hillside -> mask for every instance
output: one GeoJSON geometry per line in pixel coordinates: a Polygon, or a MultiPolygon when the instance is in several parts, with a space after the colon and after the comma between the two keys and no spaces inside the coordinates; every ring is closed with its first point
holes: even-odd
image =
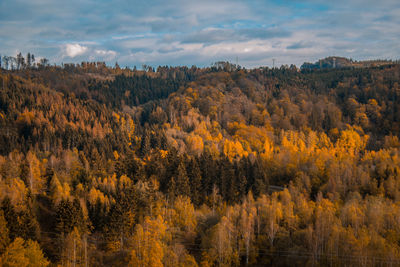
{"type": "Polygon", "coordinates": [[[356,61],[343,57],[331,56],[320,60],[314,63],[304,63],[301,67],[301,69],[323,69],[346,68],[361,68],[378,67],[390,65],[399,64],[399,61],[385,60],[376,60],[356,61]]]}
{"type": "Polygon", "coordinates": [[[293,67],[245,69],[228,63],[220,63],[208,68],[167,67],[149,68],[143,71],[108,67],[102,63],[27,66],[12,70],[0,70],[0,265],[19,253],[41,255],[41,266],[159,266],[305,266],[387,266],[400,264],[400,107],[400,64],[388,64],[357,62],[337,57],[325,59],[298,69],[293,67]]]}

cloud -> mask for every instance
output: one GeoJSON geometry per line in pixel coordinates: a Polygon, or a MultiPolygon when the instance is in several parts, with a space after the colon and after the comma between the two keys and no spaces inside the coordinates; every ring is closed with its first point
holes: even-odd
{"type": "Polygon", "coordinates": [[[114,51],[110,50],[97,50],[93,51],[98,55],[103,56],[110,56],[114,57],[118,54],[114,51]]]}
{"type": "Polygon", "coordinates": [[[272,28],[256,28],[234,29],[208,28],[188,35],[182,40],[182,43],[195,43],[212,44],[229,41],[230,42],[235,41],[240,42],[249,40],[258,39],[264,40],[276,38],[288,37],[292,34],[289,31],[272,28]]]}
{"type": "Polygon", "coordinates": [[[65,56],[67,56],[73,58],[77,56],[82,55],[86,52],[87,52],[88,48],[89,47],[78,45],[80,44],[66,44],[65,47],[65,56]]]}
{"type": "Polygon", "coordinates": [[[75,62],[91,60],[103,60],[112,65],[117,61],[123,65],[132,66],[143,63],[157,65],[207,65],[217,60],[234,60],[238,55],[240,64],[247,67],[253,67],[263,65],[272,65],[272,57],[280,64],[301,64],[305,61],[314,61],[321,57],[332,55],[348,56],[354,59],[363,59],[380,57],[396,59],[400,53],[400,2],[396,0],[339,0],[335,1],[309,0],[300,1],[292,0],[249,0],[245,1],[235,0],[176,0],[164,1],[122,0],[104,1],[84,0],[56,1],[48,0],[1,0],[0,5],[0,54],[14,55],[19,51],[49,58],[51,62],[58,63],[68,60],[75,62]]]}
{"type": "Polygon", "coordinates": [[[182,43],[202,43],[206,44],[213,43],[222,42],[227,40],[231,40],[235,38],[235,36],[237,40],[240,36],[236,35],[234,30],[230,29],[226,29],[208,28],[195,33],[189,34],[182,39],[182,43]]]}
{"type": "Polygon", "coordinates": [[[151,27],[152,32],[158,33],[161,32],[175,32],[184,31],[189,27],[194,27],[198,25],[198,23],[196,15],[192,15],[190,16],[186,16],[177,18],[169,17],[158,18],[154,18],[149,21],[149,24],[151,27]]]}
{"type": "Polygon", "coordinates": [[[63,61],[66,60],[70,60],[78,62],[81,61],[114,61],[118,54],[117,51],[98,48],[95,48],[99,45],[95,42],[85,42],[85,45],[81,44],[66,44],[61,46],[59,55],[59,59],[63,61]]]}
{"type": "Polygon", "coordinates": [[[297,42],[292,44],[288,46],[287,45],[287,49],[300,49],[312,47],[313,46],[309,43],[301,42],[297,42]]]}

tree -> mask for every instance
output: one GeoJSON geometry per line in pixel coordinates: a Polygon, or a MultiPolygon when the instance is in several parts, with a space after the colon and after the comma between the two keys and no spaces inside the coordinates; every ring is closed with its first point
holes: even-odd
{"type": "Polygon", "coordinates": [[[41,58],[40,61],[40,66],[43,68],[48,66],[49,62],[50,61],[46,58],[41,58]]]}
{"type": "Polygon", "coordinates": [[[119,248],[121,250],[124,248],[125,240],[128,237],[132,234],[133,227],[135,223],[135,214],[134,209],[136,205],[136,200],[134,195],[127,192],[122,192],[117,198],[115,203],[112,207],[109,213],[106,228],[105,230],[113,249],[119,248]]]}
{"type": "Polygon", "coordinates": [[[56,215],[56,224],[57,222],[56,228],[62,236],[71,232],[72,232],[75,227],[82,233],[86,232],[86,227],[87,227],[86,223],[81,206],[80,205],[79,200],[76,199],[72,202],[68,200],[61,200],[60,204],[57,206],[56,215]]]}
{"type": "MultiPolygon", "coordinates": [[[[218,183],[222,197],[226,200],[232,201],[229,189],[231,188],[232,183],[236,182],[235,181],[235,175],[234,171],[233,166],[227,157],[225,157],[221,160],[220,165],[220,172],[219,179],[218,183]]],[[[236,188],[235,191],[237,190],[236,188]]],[[[235,194],[236,196],[236,191],[235,194]]]]}
{"type": "Polygon", "coordinates": [[[231,238],[233,235],[234,228],[232,224],[227,217],[223,216],[220,222],[211,229],[212,233],[211,242],[211,247],[208,253],[216,263],[220,266],[239,266],[239,255],[235,249],[233,245],[233,241],[231,238]]]}
{"type": "Polygon", "coordinates": [[[150,153],[151,149],[150,138],[150,134],[147,130],[142,137],[141,139],[140,148],[140,156],[142,156],[142,157],[146,156],[150,153]]]}
{"type": "Polygon", "coordinates": [[[173,216],[172,221],[173,226],[177,227],[184,233],[190,233],[194,232],[197,223],[195,215],[195,210],[193,205],[191,202],[190,198],[186,196],[178,196],[175,201],[173,207],[174,212],[173,216]]]}
{"type": "Polygon", "coordinates": [[[191,199],[195,205],[200,205],[202,201],[201,202],[202,196],[202,181],[201,172],[198,164],[196,159],[192,159],[189,163],[188,165],[188,169],[187,171],[190,182],[190,185],[191,199]]]}
{"type": "Polygon", "coordinates": [[[4,213],[3,210],[0,210],[0,255],[2,254],[8,245],[10,241],[9,236],[9,232],[7,227],[7,223],[4,217],[4,213]]]}
{"type": "Polygon", "coordinates": [[[78,262],[83,262],[87,259],[86,258],[83,252],[86,248],[83,247],[84,243],[78,230],[75,226],[74,228],[71,232],[66,235],[63,241],[63,245],[61,255],[61,261],[62,265],[72,266],[76,266],[77,261],[78,262]]]}
{"type": "Polygon", "coordinates": [[[55,205],[57,205],[63,200],[69,200],[71,197],[70,191],[70,187],[68,183],[63,183],[62,185],[58,178],[57,174],[55,174],[51,177],[50,184],[50,195],[52,200],[55,205]]]}
{"type": "Polygon", "coordinates": [[[2,202],[1,208],[3,212],[4,217],[7,223],[6,227],[7,226],[10,238],[13,239],[20,235],[21,233],[18,215],[10,201],[9,197],[5,197],[2,202]]]}
{"type": "Polygon", "coordinates": [[[172,201],[174,200],[176,196],[177,188],[176,184],[175,177],[172,177],[170,180],[168,189],[167,194],[168,195],[168,199],[172,201]]]}
{"type": "Polygon", "coordinates": [[[44,255],[39,245],[36,241],[29,240],[25,242],[25,257],[27,257],[29,261],[28,267],[45,267],[49,265],[49,262],[44,255]]]}
{"type": "Polygon", "coordinates": [[[254,230],[257,213],[257,210],[254,204],[254,200],[252,195],[250,192],[246,199],[241,206],[240,215],[239,230],[241,237],[245,250],[245,261],[247,266],[249,263],[249,259],[250,249],[254,240],[254,230]]]}
{"type": "Polygon", "coordinates": [[[7,267],[27,267],[29,264],[29,260],[26,256],[25,253],[24,240],[21,238],[16,238],[10,245],[2,256],[2,266],[7,267]]]}
{"type": "Polygon", "coordinates": [[[31,55],[28,51],[28,53],[26,57],[27,67],[30,68],[32,64],[31,59],[31,55]]]}
{"type": "Polygon", "coordinates": [[[8,70],[9,66],[9,57],[7,56],[3,56],[3,63],[4,69],[8,70]]]}
{"type": "Polygon", "coordinates": [[[182,195],[186,196],[190,196],[190,185],[188,177],[186,171],[185,164],[183,160],[181,160],[178,166],[176,177],[176,189],[175,196],[182,195]]]}
{"type": "Polygon", "coordinates": [[[36,241],[29,240],[25,241],[21,238],[17,237],[10,245],[6,250],[1,259],[2,266],[7,267],[45,267],[49,265],[49,261],[45,257],[39,245],[36,241]]]}
{"type": "Polygon", "coordinates": [[[25,60],[20,51],[17,55],[17,69],[19,70],[25,67],[25,60]]]}
{"type": "Polygon", "coordinates": [[[217,161],[212,158],[211,154],[205,152],[200,156],[200,160],[199,167],[201,171],[202,181],[202,187],[203,197],[206,198],[206,196],[212,193],[214,185],[216,182],[218,168],[217,167],[217,161]]]}
{"type": "Polygon", "coordinates": [[[265,230],[269,239],[271,248],[273,247],[275,238],[280,226],[279,224],[282,217],[282,212],[281,203],[279,203],[277,197],[277,193],[273,194],[266,207],[266,215],[265,230]]]}
{"type": "Polygon", "coordinates": [[[43,186],[44,182],[41,177],[40,162],[37,158],[35,154],[33,152],[29,151],[26,157],[26,159],[28,167],[28,181],[29,189],[31,190],[32,194],[36,194],[39,193],[43,186]]]}
{"type": "Polygon", "coordinates": [[[143,223],[143,225],[139,224],[135,227],[135,231],[132,237],[131,242],[133,248],[130,254],[130,266],[148,267],[160,267],[164,266],[163,262],[165,247],[164,239],[166,234],[167,226],[161,216],[159,216],[155,219],[151,219],[150,217],[146,217],[143,223]]]}
{"type": "Polygon", "coordinates": [[[34,54],[31,54],[31,64],[34,65],[35,63],[35,58],[34,54]]]}
{"type": "Polygon", "coordinates": [[[87,229],[87,224],[85,219],[83,213],[79,200],[76,199],[72,202],[68,200],[62,200],[57,207],[56,214],[56,229],[59,234],[59,246],[61,253],[60,253],[62,264],[66,261],[71,262],[76,262],[76,253],[77,243],[81,240],[79,235],[86,233],[87,229]]]}

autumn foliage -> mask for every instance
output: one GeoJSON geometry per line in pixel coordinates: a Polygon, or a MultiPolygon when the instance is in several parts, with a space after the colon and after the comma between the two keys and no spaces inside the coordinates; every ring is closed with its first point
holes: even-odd
{"type": "Polygon", "coordinates": [[[299,70],[294,67],[245,69],[225,63],[208,68],[164,67],[142,71],[108,67],[100,63],[83,63],[79,65],[50,66],[44,65],[0,72],[0,266],[305,266],[400,266],[400,75],[400,65],[390,64],[379,67],[320,70],[299,70]]]}

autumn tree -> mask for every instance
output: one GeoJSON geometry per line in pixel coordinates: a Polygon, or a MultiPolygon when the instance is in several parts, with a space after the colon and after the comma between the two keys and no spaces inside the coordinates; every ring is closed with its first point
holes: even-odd
{"type": "Polygon", "coordinates": [[[130,258],[129,262],[130,266],[151,266],[153,267],[164,266],[163,262],[164,254],[166,233],[167,227],[163,220],[161,216],[156,217],[158,218],[153,219],[146,217],[142,225],[138,224],[135,228],[134,235],[132,236],[131,243],[133,248],[130,253],[130,258]]]}
{"type": "Polygon", "coordinates": [[[2,254],[1,260],[2,266],[9,267],[18,267],[16,266],[31,267],[29,266],[35,267],[48,266],[50,262],[46,259],[39,245],[36,241],[29,240],[25,241],[21,238],[16,238],[7,248],[3,255],[2,254]]]}

